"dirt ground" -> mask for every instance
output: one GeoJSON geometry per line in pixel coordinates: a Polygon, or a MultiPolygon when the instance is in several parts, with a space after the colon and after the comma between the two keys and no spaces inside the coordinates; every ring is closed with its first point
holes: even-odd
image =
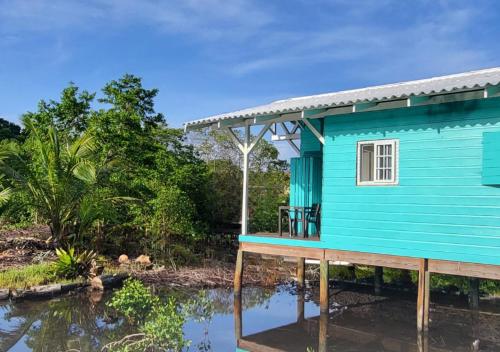
{"type": "Polygon", "coordinates": [[[28,228],[18,229],[0,229],[0,270],[3,270],[27,265],[39,262],[43,260],[50,260],[55,258],[52,245],[48,240],[50,236],[50,230],[48,226],[40,225],[36,225],[28,228]]]}

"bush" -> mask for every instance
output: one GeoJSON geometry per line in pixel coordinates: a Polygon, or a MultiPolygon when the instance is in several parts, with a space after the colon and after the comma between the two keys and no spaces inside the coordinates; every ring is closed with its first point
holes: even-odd
{"type": "Polygon", "coordinates": [[[54,264],[54,271],[57,276],[69,279],[75,279],[79,277],[88,278],[90,275],[92,267],[95,265],[97,254],[93,251],[84,251],[79,254],[75,254],[75,249],[70,247],[67,251],[58,247],[56,253],[58,258],[54,264]]]}
{"type": "Polygon", "coordinates": [[[124,286],[114,294],[110,302],[108,303],[108,307],[112,308],[119,313],[125,316],[129,320],[137,323],[145,321],[155,306],[159,305],[160,301],[157,297],[151,294],[150,290],[139,281],[135,279],[128,279],[124,282],[124,286]]]}

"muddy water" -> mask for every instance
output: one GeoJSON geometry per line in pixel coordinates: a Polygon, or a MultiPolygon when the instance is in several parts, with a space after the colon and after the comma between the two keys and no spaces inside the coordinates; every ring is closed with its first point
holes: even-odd
{"type": "MultiPolygon", "coordinates": [[[[500,351],[500,304],[495,302],[481,303],[481,308],[484,312],[474,313],[466,309],[463,299],[435,296],[431,308],[431,330],[427,339],[416,335],[415,299],[413,295],[399,292],[387,293],[382,296],[373,296],[369,288],[357,286],[345,286],[332,290],[331,308],[328,314],[319,315],[318,296],[315,289],[309,289],[300,295],[290,286],[280,286],[274,290],[252,287],[244,288],[241,300],[234,301],[232,291],[221,289],[207,291],[215,313],[203,322],[187,321],[184,330],[186,338],[192,341],[189,351],[236,351],[238,341],[239,351],[398,351],[402,352],[423,351],[500,351]]],[[[0,351],[99,351],[102,346],[134,331],[123,319],[107,317],[105,305],[110,296],[90,296],[85,293],[44,301],[27,301],[0,305],[0,351]]],[[[176,294],[182,301],[191,295],[159,291],[160,295],[176,294]]]]}

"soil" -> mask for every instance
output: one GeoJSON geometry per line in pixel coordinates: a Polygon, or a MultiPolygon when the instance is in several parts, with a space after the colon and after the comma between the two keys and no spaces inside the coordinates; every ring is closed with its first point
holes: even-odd
{"type": "Polygon", "coordinates": [[[48,226],[40,225],[35,225],[30,227],[21,229],[0,229],[0,270],[4,270],[28,265],[44,261],[49,261],[55,259],[54,249],[52,244],[49,239],[50,237],[50,230],[48,226]]]}

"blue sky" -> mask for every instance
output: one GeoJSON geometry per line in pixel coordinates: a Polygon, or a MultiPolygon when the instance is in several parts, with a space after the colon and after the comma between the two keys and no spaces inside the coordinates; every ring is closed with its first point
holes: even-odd
{"type": "Polygon", "coordinates": [[[500,65],[500,46],[498,42],[500,31],[500,4],[496,1],[393,1],[389,0],[357,1],[298,0],[268,1],[234,0],[137,1],[125,0],[82,1],[46,0],[9,1],[0,0],[0,117],[16,122],[23,112],[36,109],[37,100],[57,98],[59,93],[70,81],[87,90],[97,91],[107,82],[128,72],[143,77],[145,86],[160,88],[156,109],[166,114],[170,126],[179,127],[187,120],[255,105],[283,98],[420,78],[500,65]]]}

